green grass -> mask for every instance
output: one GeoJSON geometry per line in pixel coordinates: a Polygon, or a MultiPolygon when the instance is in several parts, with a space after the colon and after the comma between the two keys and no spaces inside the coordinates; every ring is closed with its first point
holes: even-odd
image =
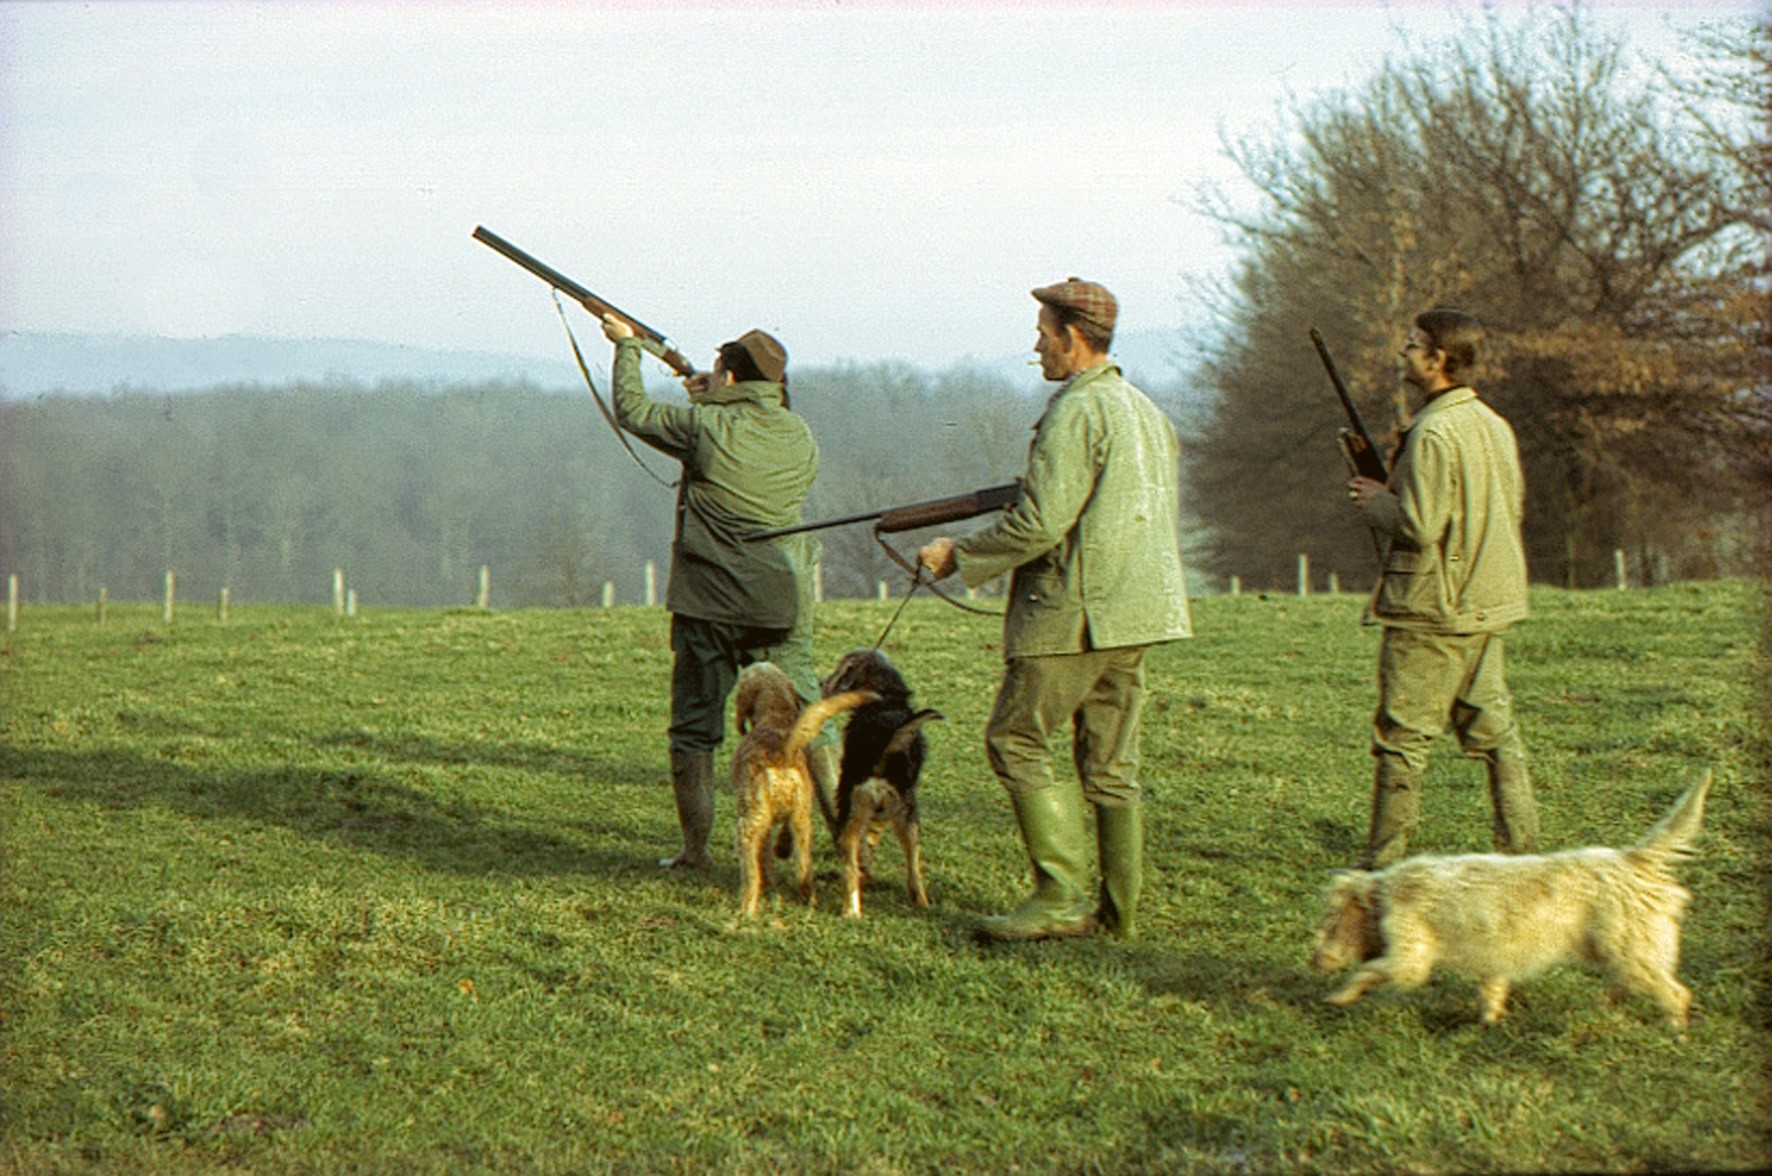
{"type": "MultiPolygon", "coordinates": [[[[729,799],[722,796],[714,871],[667,877],[653,864],[676,840],[663,748],[669,651],[662,611],[375,612],[341,623],[322,610],[236,606],[228,625],[187,613],[168,630],[154,608],[28,609],[0,655],[4,872],[0,876],[0,1171],[178,1171],[1271,1172],[1736,1169],[1772,1164],[1765,709],[1762,589],[1731,583],[1627,593],[1541,593],[1510,643],[1511,676],[1535,758],[1545,838],[1553,847],[1633,841],[1707,765],[1717,772],[1700,856],[1682,870],[1694,894],[1681,973],[1696,993],[1692,1027],[1671,1032],[1645,998],[1608,1006],[1603,979],[1571,966],[1521,984],[1500,1027],[1478,1025],[1474,984],[1457,976],[1334,1011],[1306,963],[1325,868],[1351,862],[1364,836],[1375,635],[1358,627],[1356,598],[1212,598],[1196,602],[1198,638],[1154,651],[1144,740],[1150,860],[1140,939],[981,947],[968,930],[1024,893],[1026,865],[1004,796],[985,765],[980,736],[1001,661],[994,622],[915,600],[888,645],[926,704],[941,708],[922,794],[932,909],[908,907],[897,848],[883,846],[862,922],[841,919],[833,854],[821,843],[820,906],[808,911],[776,877],[761,921],[738,921],[729,799]]],[[[1487,849],[1486,795],[1478,771],[1446,742],[1434,761],[1419,851],[1487,849]]],[[[844,601],[820,611],[819,660],[874,640],[892,605],[844,601]]]]}

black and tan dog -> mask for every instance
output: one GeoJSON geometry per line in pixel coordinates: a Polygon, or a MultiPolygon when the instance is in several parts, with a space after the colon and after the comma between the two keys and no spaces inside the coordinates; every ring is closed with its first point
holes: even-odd
{"type": "Polygon", "coordinates": [[[820,687],[827,698],[838,698],[856,690],[870,692],[876,698],[856,708],[846,726],[833,832],[843,867],[846,917],[861,917],[861,885],[871,863],[872,848],[885,828],[892,827],[904,852],[910,902],[920,908],[929,904],[923,869],[916,789],[927,748],[921,725],[942,715],[932,709],[913,710],[910,687],[885,655],[874,648],[846,653],[820,687]]]}
{"type": "Polygon", "coordinates": [[[741,910],[746,917],[758,915],[769,853],[769,835],[776,826],[785,824],[784,835],[791,835],[800,894],[810,905],[815,899],[812,882],[812,813],[814,785],[806,754],[808,745],[826,721],[877,697],[866,690],[852,690],[831,694],[804,708],[787,675],[770,662],[747,665],[738,678],[735,700],[735,723],[742,736],[730,765],[736,806],[737,852],[741,873],[741,910]]]}

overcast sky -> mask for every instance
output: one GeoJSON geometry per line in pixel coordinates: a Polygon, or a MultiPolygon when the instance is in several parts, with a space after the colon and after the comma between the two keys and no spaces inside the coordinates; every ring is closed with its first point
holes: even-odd
{"type": "MultiPolygon", "coordinates": [[[[1122,330],[1180,328],[1186,277],[1221,269],[1230,255],[1216,227],[1189,206],[1202,180],[1237,188],[1219,136],[1274,135],[1287,97],[1359,82],[1398,42],[1394,25],[1429,43],[1457,26],[1452,7],[1426,3],[885,3],[862,0],[754,4],[410,3],[0,3],[0,331],[337,338],[559,356],[565,341],[544,286],[469,237],[481,223],[671,335],[699,364],[718,342],[755,325],[777,332],[798,362],[902,358],[928,367],[1032,346],[1031,286],[1078,274],[1107,283],[1122,300],[1122,330]]],[[[1590,6],[1647,52],[1668,53],[1674,21],[1755,10],[1754,3],[1611,3],[1590,6]]]]}

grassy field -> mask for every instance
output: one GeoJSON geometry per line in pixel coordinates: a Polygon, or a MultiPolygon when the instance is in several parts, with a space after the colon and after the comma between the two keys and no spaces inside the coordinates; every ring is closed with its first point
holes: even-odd
{"type": "MultiPolygon", "coordinates": [[[[834,856],[822,841],[819,906],[808,910],[775,878],[762,920],[738,921],[729,796],[721,796],[716,868],[701,876],[662,875],[653,863],[676,839],[662,743],[669,650],[662,611],[373,612],[342,622],[321,610],[236,606],[227,625],[190,611],[166,628],[156,607],[113,605],[102,627],[88,609],[29,608],[0,651],[0,795],[5,857],[0,882],[0,1171],[533,1172],[1227,1172],[1724,1170],[1772,1165],[1772,974],[1762,589],[1736,583],[1622,593],[1541,591],[1510,645],[1511,675],[1535,758],[1548,847],[1633,841],[1708,766],[1717,772],[1699,857],[1681,871],[1694,895],[1681,972],[1696,994],[1691,1028],[1670,1031],[1646,998],[1608,1006],[1603,978],[1571,966],[1520,985],[1501,1026],[1477,1024],[1475,984],[1458,976],[1335,1011],[1307,960],[1325,868],[1351,863],[1364,836],[1374,635],[1358,627],[1355,597],[1216,597],[1196,602],[1197,639],[1153,652],[1145,742],[1150,865],[1140,939],[981,947],[969,926],[1022,896],[1027,869],[1006,801],[986,768],[979,735],[1000,665],[996,623],[918,599],[888,645],[926,704],[941,708],[922,796],[932,909],[909,908],[896,846],[882,847],[862,922],[840,919],[834,856]]],[[[1487,849],[1486,795],[1478,769],[1445,743],[1433,765],[1420,852],[1487,849]]],[[[873,641],[892,606],[852,601],[821,611],[820,660],[873,641]]]]}

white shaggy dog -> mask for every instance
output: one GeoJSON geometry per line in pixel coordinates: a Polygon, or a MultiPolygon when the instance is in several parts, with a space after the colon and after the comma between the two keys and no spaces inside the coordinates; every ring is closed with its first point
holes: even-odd
{"type": "Polygon", "coordinates": [[[1675,979],[1681,920],[1689,895],[1672,876],[1670,864],[1686,856],[1699,829],[1711,776],[1708,771],[1637,845],[1628,849],[1586,848],[1545,855],[1479,854],[1411,857],[1378,872],[1348,871],[1335,878],[1311,963],[1328,973],[1359,961],[1364,964],[1349,982],[1325,999],[1332,1005],[1348,1006],[1372,988],[1388,985],[1407,990],[1425,983],[1436,964],[1477,977],[1480,986],[1482,1022],[1491,1024],[1501,1018],[1511,983],[1563,960],[1580,959],[1604,966],[1617,982],[1613,999],[1632,989],[1655,996],[1674,1026],[1685,1025],[1692,993],[1675,979]]]}

